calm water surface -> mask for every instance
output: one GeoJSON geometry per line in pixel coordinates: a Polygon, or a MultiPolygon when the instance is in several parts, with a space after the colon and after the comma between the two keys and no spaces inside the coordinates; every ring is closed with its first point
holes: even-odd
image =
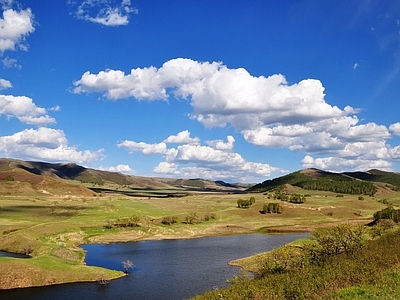
{"type": "Polygon", "coordinates": [[[0,257],[5,257],[22,258],[28,258],[30,257],[22,254],[20,254],[14,253],[2,251],[0,251],[0,257]]]}
{"type": "Polygon", "coordinates": [[[126,243],[82,245],[87,253],[86,258],[87,265],[99,266],[122,271],[122,261],[129,259],[135,264],[135,268],[131,270],[130,275],[103,285],[95,283],[79,283],[45,287],[20,289],[0,292],[0,299],[60,299],[156,299],[168,300],[185,299],[217,287],[223,287],[227,286],[226,280],[237,274],[238,268],[226,265],[229,261],[272,249],[299,238],[308,236],[305,234],[285,234],[279,235],[248,234],[233,236],[213,237],[194,239],[132,242],[126,243]]]}

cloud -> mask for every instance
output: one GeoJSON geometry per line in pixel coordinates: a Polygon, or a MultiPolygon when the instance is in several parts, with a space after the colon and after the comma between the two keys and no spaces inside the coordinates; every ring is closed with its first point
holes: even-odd
{"type": "Polygon", "coordinates": [[[225,142],[221,140],[216,140],[206,141],[207,144],[212,147],[218,150],[232,150],[234,146],[235,139],[231,136],[227,136],[227,141],[225,142]]]}
{"type": "Polygon", "coordinates": [[[0,90],[10,88],[12,87],[12,85],[10,81],[3,79],[0,78],[0,90]]]}
{"type": "MultiPolygon", "coordinates": [[[[331,105],[325,101],[325,89],[318,79],[305,79],[295,83],[288,83],[282,74],[255,77],[243,68],[231,69],[219,62],[200,62],[189,59],[177,58],[165,62],[160,68],[150,67],[133,69],[127,74],[119,70],[107,70],[94,74],[86,71],[80,79],[74,82],[73,93],[100,93],[106,98],[114,101],[125,98],[133,98],[137,100],[155,101],[159,100],[166,101],[171,97],[189,101],[193,110],[189,117],[201,123],[206,127],[224,127],[228,124],[241,133],[247,142],[258,146],[270,148],[285,148],[310,155],[325,156],[330,157],[335,155],[345,161],[356,159],[356,155],[363,155],[357,159],[362,165],[374,159],[393,159],[393,155],[388,154],[393,150],[386,142],[391,136],[389,129],[385,126],[371,122],[361,123],[357,116],[359,110],[349,106],[342,108],[331,105]],[[380,148],[372,152],[372,145],[380,148]]],[[[218,140],[207,144],[215,150],[232,150],[234,140],[226,143],[218,140]]],[[[181,133],[180,137],[170,137],[163,142],[188,138],[187,133],[181,133]]],[[[399,125],[393,124],[390,130],[396,134],[400,132],[399,125]]],[[[197,148],[202,150],[204,155],[205,148],[197,148]]],[[[179,147],[174,149],[179,152],[179,147]]]]}
{"type": "Polygon", "coordinates": [[[181,144],[185,143],[192,144],[199,144],[200,140],[199,138],[191,138],[190,136],[190,132],[187,130],[185,130],[180,132],[176,135],[172,135],[168,137],[168,138],[163,141],[166,143],[172,143],[181,144]]]}
{"type": "Polygon", "coordinates": [[[10,57],[5,57],[5,58],[1,60],[4,66],[4,67],[9,68],[14,68],[12,67],[19,69],[23,68],[22,67],[21,65],[17,64],[17,60],[16,59],[8,58],[10,57]]]}
{"type": "Polygon", "coordinates": [[[348,159],[338,157],[334,157],[314,158],[308,155],[302,160],[302,164],[304,168],[316,168],[325,170],[329,171],[342,172],[349,171],[349,169],[356,170],[365,171],[371,169],[377,169],[390,171],[391,163],[384,160],[378,160],[374,159],[372,160],[360,159],[360,158],[348,160],[348,159]]]}
{"type": "Polygon", "coordinates": [[[137,14],[138,10],[132,6],[130,0],[115,1],[105,0],[86,0],[84,1],[69,1],[69,3],[74,9],[74,15],[77,19],[81,19],[87,21],[104,25],[105,26],[118,26],[125,25],[129,24],[129,18],[130,14],[137,14]]]}
{"type": "Polygon", "coordinates": [[[56,111],[57,112],[61,110],[61,107],[58,105],[55,106],[48,109],[51,111],[56,111]]]}
{"type": "Polygon", "coordinates": [[[8,117],[15,117],[23,123],[33,125],[41,126],[49,124],[56,122],[54,118],[50,117],[47,113],[46,109],[36,106],[33,102],[31,98],[24,96],[0,95],[0,115],[4,115],[8,117]]]}
{"type": "Polygon", "coordinates": [[[127,75],[121,70],[108,70],[93,74],[89,72],[84,73],[79,81],[74,82],[75,87],[73,91],[77,93],[103,93],[106,98],[114,100],[131,97],[141,100],[167,100],[170,95],[190,100],[194,110],[193,117],[208,127],[217,126],[225,126],[228,122],[239,129],[260,124],[272,124],[280,122],[291,124],[346,115],[354,110],[350,107],[344,111],[335,106],[331,106],[324,101],[324,88],[319,80],[311,79],[303,80],[297,84],[289,85],[283,75],[253,77],[244,69],[229,69],[221,63],[196,62],[190,59],[179,58],[168,61],[159,70],[154,67],[133,69],[127,75]]]}
{"type": "Polygon", "coordinates": [[[148,144],[143,142],[139,142],[139,143],[132,141],[126,140],[116,145],[119,147],[123,147],[128,149],[130,153],[136,152],[137,151],[141,151],[143,154],[148,155],[161,154],[165,154],[167,150],[167,146],[164,142],[156,144],[148,144]]]}
{"type": "Polygon", "coordinates": [[[399,136],[400,136],[400,122],[396,122],[398,123],[391,124],[389,127],[389,131],[390,130],[392,131],[394,135],[399,136]]]}
{"type": "Polygon", "coordinates": [[[33,25],[33,21],[34,17],[30,9],[20,10],[18,11],[7,7],[13,3],[10,1],[7,2],[8,5],[3,5],[6,3],[3,1],[2,6],[3,12],[3,16],[0,20],[0,53],[3,53],[8,50],[15,50],[19,49],[27,51],[27,46],[24,42],[26,37],[31,33],[33,33],[35,29],[33,25]]]}
{"type": "Polygon", "coordinates": [[[54,162],[68,162],[87,163],[96,160],[101,160],[104,156],[102,149],[94,152],[88,150],[84,151],[79,151],[74,147],[68,146],[68,142],[63,131],[44,127],[41,127],[37,129],[26,129],[9,136],[4,136],[0,137],[0,151],[7,157],[12,157],[27,160],[34,160],[54,162]]]}
{"type": "Polygon", "coordinates": [[[120,164],[116,166],[107,167],[109,168],[104,168],[101,166],[100,165],[99,170],[103,170],[113,172],[119,172],[127,174],[132,174],[134,173],[132,169],[131,169],[129,165],[124,164],[120,164]]]}
{"type": "MultiPolygon", "coordinates": [[[[160,163],[152,170],[156,173],[171,176],[179,176],[187,178],[195,178],[200,177],[210,179],[221,179],[243,181],[253,181],[257,178],[262,178],[266,176],[270,176],[272,172],[284,172],[284,170],[265,164],[253,162],[247,162],[240,154],[232,152],[234,140],[233,136],[228,136],[226,142],[219,140],[207,141],[208,146],[200,145],[200,140],[196,140],[197,144],[191,143],[193,139],[188,139],[186,144],[180,145],[175,148],[167,148],[165,142],[154,144],[148,144],[143,142],[125,141],[118,144],[118,147],[124,147],[131,153],[139,151],[145,155],[156,154],[162,154],[166,160],[160,163]]],[[[171,136],[165,140],[178,140],[182,143],[184,139],[178,139],[177,137],[190,136],[190,131],[184,131],[175,136],[171,136]]]]}

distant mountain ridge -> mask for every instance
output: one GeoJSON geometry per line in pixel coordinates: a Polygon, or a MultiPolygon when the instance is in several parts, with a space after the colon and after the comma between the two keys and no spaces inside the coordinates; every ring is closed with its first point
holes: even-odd
{"type": "Polygon", "coordinates": [[[0,158],[0,181],[9,180],[13,180],[37,184],[45,178],[51,178],[52,180],[77,181],[88,184],[99,185],[109,184],[120,185],[127,185],[139,188],[188,188],[204,190],[224,190],[241,191],[251,186],[244,184],[231,184],[220,181],[213,181],[201,179],[185,179],[165,178],[147,177],[128,175],[117,172],[113,172],[88,168],[72,163],[51,163],[32,161],[25,161],[14,159],[4,158],[0,158]]]}
{"type": "Polygon", "coordinates": [[[356,194],[375,194],[377,190],[377,183],[383,183],[390,186],[392,190],[400,190],[400,174],[395,172],[388,172],[372,169],[366,172],[349,172],[337,173],[325,171],[313,168],[303,170],[297,171],[271,180],[267,180],[252,187],[247,191],[254,192],[263,192],[268,191],[288,185],[310,190],[325,190],[339,193],[356,194]]]}

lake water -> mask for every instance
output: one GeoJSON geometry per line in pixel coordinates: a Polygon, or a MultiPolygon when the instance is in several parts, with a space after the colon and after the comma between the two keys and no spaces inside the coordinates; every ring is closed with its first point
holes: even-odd
{"type": "Polygon", "coordinates": [[[237,274],[239,269],[235,267],[228,266],[229,261],[273,249],[296,239],[309,236],[305,234],[283,234],[275,235],[253,234],[192,239],[151,241],[107,244],[82,245],[87,253],[86,258],[87,265],[101,266],[110,269],[123,270],[121,262],[130,259],[135,265],[129,275],[104,285],[96,283],[78,283],[44,287],[0,291],[0,299],[55,299],[59,300],[66,299],[137,299],[168,300],[185,299],[215,288],[227,287],[226,280],[231,278],[237,274]]]}
{"type": "Polygon", "coordinates": [[[5,257],[22,258],[29,258],[29,256],[22,254],[12,253],[10,252],[0,251],[0,257],[5,257]]]}

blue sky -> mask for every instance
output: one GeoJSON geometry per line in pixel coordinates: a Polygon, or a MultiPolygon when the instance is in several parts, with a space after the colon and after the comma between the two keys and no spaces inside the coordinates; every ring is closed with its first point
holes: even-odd
{"type": "Polygon", "coordinates": [[[372,168],[400,172],[400,4],[397,0],[343,1],[290,0],[272,1],[187,1],[74,0],[66,1],[0,0],[0,157],[51,162],[74,162],[87,167],[121,172],[141,176],[200,178],[233,182],[258,182],[309,167],[333,171],[365,171],[372,168]]]}

